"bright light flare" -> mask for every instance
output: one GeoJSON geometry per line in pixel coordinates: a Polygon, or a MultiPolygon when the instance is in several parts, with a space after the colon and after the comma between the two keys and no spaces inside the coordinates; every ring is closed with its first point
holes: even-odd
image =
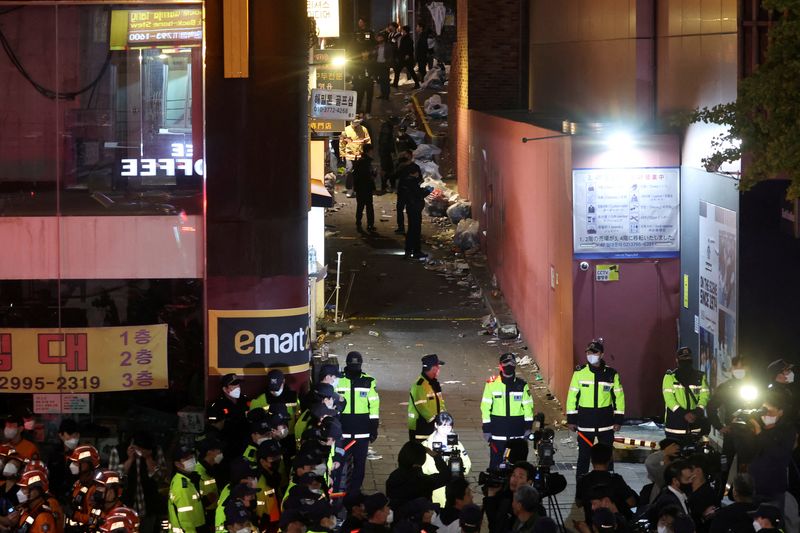
{"type": "Polygon", "coordinates": [[[740,387],[739,392],[740,397],[747,402],[752,402],[756,400],[759,395],[757,387],[749,384],[745,384],[740,387]]]}
{"type": "Polygon", "coordinates": [[[335,67],[342,67],[344,66],[346,62],[346,58],[343,56],[335,56],[337,57],[333,57],[331,61],[331,65],[335,67]]]}
{"type": "Polygon", "coordinates": [[[609,135],[606,141],[606,143],[609,149],[614,152],[624,152],[630,150],[634,144],[633,138],[630,133],[623,131],[618,131],[609,135]]]}

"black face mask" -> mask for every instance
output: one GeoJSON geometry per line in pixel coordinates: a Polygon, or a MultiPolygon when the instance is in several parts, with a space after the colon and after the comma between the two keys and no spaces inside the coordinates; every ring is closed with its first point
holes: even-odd
{"type": "Polygon", "coordinates": [[[345,368],[346,374],[358,376],[362,373],[362,365],[360,364],[348,364],[345,368]]]}
{"type": "Polygon", "coordinates": [[[501,367],[501,371],[502,377],[507,378],[511,378],[515,377],[515,367],[513,366],[503,366],[505,367],[501,367]]]}
{"type": "Polygon", "coordinates": [[[682,360],[678,360],[678,368],[683,369],[691,369],[693,366],[693,361],[690,359],[680,359],[682,360]]]}
{"type": "Polygon", "coordinates": [[[692,493],[692,485],[690,484],[681,484],[680,487],[681,492],[688,496],[688,495],[692,493]]]}

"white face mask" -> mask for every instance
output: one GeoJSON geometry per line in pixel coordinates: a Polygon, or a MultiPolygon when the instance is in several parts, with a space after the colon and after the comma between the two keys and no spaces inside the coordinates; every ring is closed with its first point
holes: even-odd
{"type": "Polygon", "coordinates": [[[247,527],[245,527],[236,531],[236,533],[251,533],[251,529],[247,527]]]}
{"type": "Polygon", "coordinates": [[[757,532],[761,530],[762,529],[762,525],[756,520],[754,520],[752,525],[753,529],[757,532]]]}
{"type": "Polygon", "coordinates": [[[794,379],[794,373],[795,372],[791,371],[786,374],[786,382],[789,383],[793,383],[794,379]]]}
{"type": "Polygon", "coordinates": [[[69,470],[72,475],[76,476],[79,474],[80,470],[79,464],[72,461],[69,465],[69,470]]]}
{"type": "Polygon", "coordinates": [[[66,448],[70,450],[74,450],[77,446],[79,442],[79,438],[72,438],[64,441],[64,444],[66,448]]]}
{"type": "Polygon", "coordinates": [[[186,460],[182,462],[183,469],[188,472],[192,472],[195,470],[196,464],[196,460],[193,458],[186,460]]]}
{"type": "Polygon", "coordinates": [[[284,389],[282,386],[279,390],[275,391],[270,391],[270,394],[274,396],[275,397],[279,397],[282,393],[284,389]]]}
{"type": "Polygon", "coordinates": [[[28,500],[28,495],[26,495],[21,489],[16,492],[19,503],[22,504],[26,503],[28,500]]]}
{"type": "Polygon", "coordinates": [[[443,424],[444,425],[436,426],[437,433],[438,433],[445,436],[450,434],[452,431],[452,427],[451,425],[443,424]]]}
{"type": "Polygon", "coordinates": [[[761,416],[762,420],[766,427],[767,426],[771,426],[775,424],[776,424],[777,420],[778,417],[774,416],[764,415],[761,416]]]}
{"type": "Polygon", "coordinates": [[[600,356],[595,354],[589,354],[586,356],[587,360],[590,365],[597,365],[600,360],[600,356]]]}
{"type": "Polygon", "coordinates": [[[317,475],[320,476],[324,476],[327,472],[327,468],[325,464],[318,464],[320,465],[315,465],[312,471],[317,475]]]}
{"type": "Polygon", "coordinates": [[[742,379],[746,376],[746,371],[743,369],[734,369],[732,372],[733,377],[736,379],[742,379]]]}
{"type": "Polygon", "coordinates": [[[4,467],[2,472],[4,477],[9,477],[14,476],[18,473],[18,468],[15,464],[11,463],[7,463],[4,467]]]}
{"type": "Polygon", "coordinates": [[[277,430],[275,432],[275,437],[277,440],[281,440],[287,437],[289,432],[288,427],[282,426],[277,430]]]}
{"type": "Polygon", "coordinates": [[[9,428],[7,426],[4,430],[4,436],[6,440],[13,440],[18,434],[19,430],[16,428],[9,428]]]}
{"type": "Polygon", "coordinates": [[[219,464],[223,461],[224,457],[223,453],[218,453],[214,458],[214,462],[215,464],[219,464]]]}
{"type": "Polygon", "coordinates": [[[229,396],[235,399],[236,399],[240,398],[241,394],[241,389],[242,388],[238,387],[229,392],[229,396]]]}
{"type": "Polygon", "coordinates": [[[388,524],[392,524],[394,519],[393,510],[390,509],[390,510],[387,516],[386,523],[388,524]]]}
{"type": "Polygon", "coordinates": [[[667,533],[668,529],[666,525],[658,524],[657,527],[657,533],[667,533]]]}

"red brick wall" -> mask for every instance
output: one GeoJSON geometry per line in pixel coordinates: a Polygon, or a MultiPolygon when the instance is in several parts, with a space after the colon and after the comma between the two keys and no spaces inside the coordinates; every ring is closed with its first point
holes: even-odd
{"type": "Polygon", "coordinates": [[[518,109],[526,107],[526,92],[522,88],[522,77],[526,76],[521,52],[527,23],[521,15],[523,0],[457,0],[457,37],[454,45],[449,87],[450,125],[450,141],[455,161],[455,171],[458,181],[458,192],[463,197],[470,199],[472,186],[469,175],[470,158],[476,155],[469,152],[470,119],[466,109],[485,110],[518,109]]]}

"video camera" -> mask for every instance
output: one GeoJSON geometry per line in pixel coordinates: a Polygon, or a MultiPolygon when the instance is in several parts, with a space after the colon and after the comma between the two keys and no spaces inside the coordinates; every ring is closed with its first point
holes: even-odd
{"type": "Polygon", "coordinates": [[[741,424],[745,425],[748,424],[750,420],[754,420],[759,421],[761,416],[766,413],[766,409],[760,406],[759,408],[739,409],[733,412],[731,423],[734,424],[741,424]]]}
{"type": "Polygon", "coordinates": [[[450,432],[447,436],[446,446],[439,442],[433,442],[433,451],[439,453],[446,462],[451,475],[455,477],[463,477],[464,473],[464,466],[461,451],[457,446],[458,442],[458,435],[450,432]]]}

